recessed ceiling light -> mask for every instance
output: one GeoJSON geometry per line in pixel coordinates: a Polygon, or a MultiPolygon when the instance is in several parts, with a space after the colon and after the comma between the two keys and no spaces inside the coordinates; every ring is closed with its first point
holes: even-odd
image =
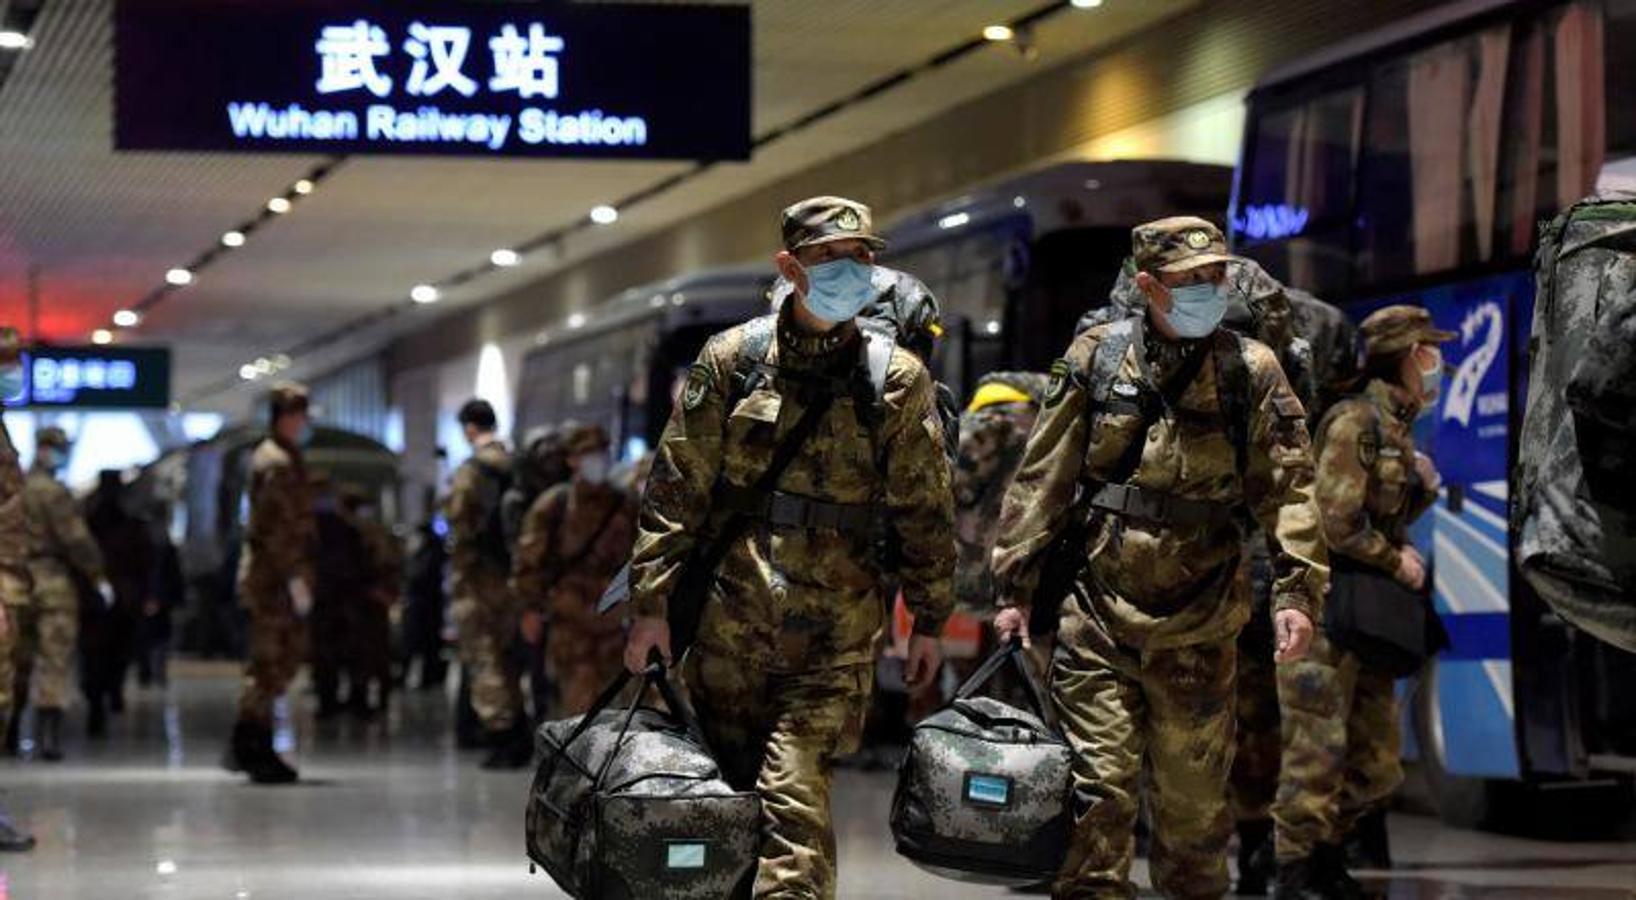
{"type": "Polygon", "coordinates": [[[239,376],[242,380],[249,381],[253,380],[259,375],[254,365],[250,364],[245,364],[240,367],[239,372],[239,376]]]}
{"type": "Polygon", "coordinates": [[[194,279],[193,273],[189,269],[177,267],[167,271],[165,278],[170,285],[177,286],[186,286],[192,283],[194,279]]]}
{"type": "Polygon", "coordinates": [[[1013,29],[1005,25],[991,25],[984,28],[982,34],[985,39],[995,42],[1011,41],[1015,35],[1013,29]]]}
{"type": "Polygon", "coordinates": [[[113,323],[118,327],[127,328],[133,327],[139,324],[141,319],[140,314],[133,310],[126,309],[122,309],[115,312],[112,318],[113,323]]]}
{"type": "Polygon", "coordinates": [[[572,313],[567,320],[567,326],[572,329],[577,329],[582,327],[586,324],[587,318],[583,313],[572,313]]]}
{"type": "Polygon", "coordinates": [[[516,266],[520,260],[520,256],[515,251],[508,249],[497,249],[491,255],[491,261],[493,265],[500,267],[509,267],[516,266]]]}
{"type": "Polygon", "coordinates": [[[309,195],[314,189],[315,185],[310,179],[300,179],[293,186],[294,193],[301,195],[309,195]]]}
{"type": "Polygon", "coordinates": [[[99,328],[92,332],[91,339],[94,344],[101,345],[106,345],[113,341],[113,333],[107,329],[99,328]]]}
{"type": "Polygon", "coordinates": [[[252,365],[255,371],[261,375],[268,375],[273,373],[275,368],[271,360],[263,357],[256,359],[252,365]]]}
{"type": "Polygon", "coordinates": [[[613,206],[604,204],[594,207],[590,212],[590,217],[593,222],[600,225],[606,225],[611,224],[617,221],[619,217],[619,211],[613,206]]]}
{"type": "Polygon", "coordinates": [[[988,320],[985,326],[985,331],[990,335],[996,335],[1000,333],[1002,329],[1002,323],[998,320],[988,320]]]}
{"type": "Polygon", "coordinates": [[[283,214],[288,212],[291,207],[291,203],[287,198],[281,197],[275,197],[268,202],[267,209],[276,214],[283,214]]]}
{"type": "Polygon", "coordinates": [[[288,355],[280,353],[272,356],[270,360],[275,369],[280,370],[289,368],[292,363],[291,359],[288,355]]]}
{"type": "Polygon", "coordinates": [[[0,30],[0,50],[20,50],[27,49],[32,46],[32,40],[24,33],[12,30],[0,30]]]}
{"type": "Polygon", "coordinates": [[[1100,7],[1104,0],[1070,0],[1071,5],[1076,8],[1083,9],[1090,9],[1100,7]]]}
{"type": "Polygon", "coordinates": [[[225,246],[231,248],[235,248],[243,246],[246,241],[246,235],[239,231],[234,230],[224,233],[221,239],[221,243],[225,246]]]}
{"type": "Polygon", "coordinates": [[[948,230],[961,227],[969,223],[970,219],[970,215],[965,212],[960,212],[945,216],[939,219],[938,224],[941,229],[948,230]]]}
{"type": "Polygon", "coordinates": [[[410,297],[415,303],[428,304],[436,302],[440,299],[440,293],[436,287],[428,284],[420,284],[413,287],[410,293],[410,297]]]}

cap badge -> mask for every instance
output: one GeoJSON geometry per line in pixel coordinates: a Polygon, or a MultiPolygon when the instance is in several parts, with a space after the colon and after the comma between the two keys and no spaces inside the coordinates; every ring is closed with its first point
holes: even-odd
{"type": "Polygon", "coordinates": [[[859,230],[861,226],[861,221],[857,211],[850,209],[843,209],[835,219],[835,224],[840,230],[854,232],[859,230]]]}
{"type": "Polygon", "coordinates": [[[1204,230],[1192,230],[1187,233],[1185,237],[1186,242],[1189,247],[1195,250],[1202,250],[1208,247],[1211,242],[1210,236],[1204,230]]]}

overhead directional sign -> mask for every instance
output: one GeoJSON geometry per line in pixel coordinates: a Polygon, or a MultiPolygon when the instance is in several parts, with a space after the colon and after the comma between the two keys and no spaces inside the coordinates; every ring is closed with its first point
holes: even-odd
{"type": "Polygon", "coordinates": [[[170,402],[171,355],[166,348],[115,348],[91,346],[32,346],[22,351],[24,382],[21,392],[15,396],[0,397],[0,403],[7,407],[122,409],[164,409],[170,402]]]}
{"type": "Polygon", "coordinates": [[[115,148],[121,150],[419,154],[588,158],[747,159],[750,151],[750,14],[749,7],[543,2],[379,2],[375,0],[118,0],[115,24],[115,148]]]}

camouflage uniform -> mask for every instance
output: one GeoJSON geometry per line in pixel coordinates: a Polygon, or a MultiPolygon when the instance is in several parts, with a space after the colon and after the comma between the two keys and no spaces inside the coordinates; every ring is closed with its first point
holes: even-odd
{"type": "Polygon", "coordinates": [[[553,487],[535,501],[525,518],[514,557],[513,588],[522,605],[542,611],[550,624],[547,651],[559,688],[561,717],[583,714],[606,685],[621,672],[624,630],[618,617],[597,615],[596,605],[616,573],[629,558],[635,530],[636,506],[630,494],[611,484],[575,481],[553,487]]]}
{"type": "Polygon", "coordinates": [[[494,734],[510,731],[520,722],[523,704],[519,670],[512,652],[520,611],[508,586],[509,560],[488,543],[493,540],[489,520],[496,512],[503,490],[501,481],[510,477],[513,461],[503,442],[495,439],[479,447],[454,475],[445,513],[449,524],[453,618],[458,631],[458,652],[469,679],[472,705],[485,728],[494,734]]]}
{"type": "MultiPolygon", "coordinates": [[[[32,702],[39,710],[60,710],[67,706],[72,690],[72,658],[78,630],[80,592],[103,581],[102,555],[71,494],[54,476],[53,472],[41,466],[37,457],[25,480],[23,499],[32,590],[31,600],[19,624],[16,652],[17,701],[20,706],[29,702],[30,682],[33,690],[32,702]]],[[[39,433],[38,446],[66,450],[69,441],[59,428],[45,428],[39,433]]]]}
{"type": "MultiPolygon", "coordinates": [[[[828,801],[833,759],[856,748],[870,693],[876,640],[886,620],[880,593],[883,576],[871,553],[871,534],[755,521],[729,548],[714,577],[684,673],[709,739],[733,785],[760,791],[767,825],[755,887],[756,897],[833,898],[836,855],[828,801]]],[[[714,336],[702,351],[663,435],[641,509],[632,570],[633,613],[662,618],[684,565],[704,534],[714,533],[728,513],[719,491],[748,487],[767,467],[774,450],[813,400],[801,377],[854,375],[864,355],[864,335],[853,321],[819,335],[802,332],[793,320],[793,304],[784,304],[767,354],[777,373],[729,405],[741,344],[770,321],[760,320],[714,336]]],[[[874,429],[854,396],[839,396],[778,482],[787,499],[844,508],[874,505],[896,535],[903,593],[920,635],[938,635],[950,611],[954,549],[949,471],[930,375],[912,353],[892,347],[874,429]]],[[[820,198],[785,210],[785,247],[791,250],[821,240],[872,239],[867,207],[834,198],[820,198]]]]}
{"type": "Polygon", "coordinates": [[[286,692],[298,671],[306,651],[306,628],[296,610],[289,589],[290,580],[301,577],[310,590],[317,589],[312,555],[317,522],[302,451],[270,435],[255,448],[250,462],[249,515],[238,574],[239,603],[249,612],[249,641],[245,679],[239,702],[240,720],[270,727],[274,701],[286,692]]]}
{"type": "Polygon", "coordinates": [[[983,377],[977,391],[960,420],[958,453],[953,475],[958,556],[954,582],[957,607],[963,611],[987,616],[995,602],[991,560],[992,550],[997,537],[1001,500],[1020,463],[1049,381],[1046,374],[1028,372],[998,372],[983,377]]]}
{"type": "MultiPolygon", "coordinates": [[[[1338,649],[1320,634],[1307,658],[1284,666],[1278,671],[1279,695],[1283,710],[1283,747],[1280,780],[1275,807],[1277,857],[1281,863],[1309,858],[1322,846],[1338,846],[1356,822],[1393,793],[1402,780],[1399,727],[1392,676],[1364,667],[1353,654],[1338,649]]],[[[1436,493],[1419,483],[1412,427],[1420,406],[1402,388],[1377,379],[1369,382],[1363,392],[1334,405],[1319,425],[1317,442],[1317,497],[1331,553],[1395,575],[1410,524],[1435,502],[1436,493]]],[[[1432,329],[1430,315],[1418,307],[1392,306],[1372,314],[1361,326],[1371,358],[1412,349],[1417,343],[1446,341],[1455,335],[1432,329]]]]}
{"type": "MultiPolygon", "coordinates": [[[[7,722],[11,714],[14,701],[21,705],[27,698],[14,697],[14,649],[20,617],[30,598],[31,578],[28,566],[28,533],[26,529],[24,501],[24,476],[19,464],[18,454],[2,417],[0,417],[0,603],[5,607],[1,611],[7,620],[6,627],[0,629],[0,726],[7,722]]],[[[10,327],[0,327],[0,364],[15,365],[18,360],[18,333],[10,327]]]]}
{"type": "MultiPolygon", "coordinates": [[[[1242,568],[1243,536],[1234,511],[1245,505],[1276,540],[1275,607],[1300,611],[1315,621],[1328,574],[1312,493],[1312,467],[1303,410],[1270,349],[1252,339],[1240,339],[1250,385],[1245,472],[1240,477],[1235,451],[1223,433],[1215,365],[1204,365],[1180,398],[1180,412],[1166,409],[1143,438],[1138,415],[1091,414],[1093,393],[1120,385],[1157,385],[1181,366],[1185,344],[1147,338],[1146,320],[1094,327],[1077,337],[1053,373],[1052,387],[1004,505],[995,562],[1002,603],[1026,605],[1034,593],[1048,549],[1064,526],[1081,479],[1105,477],[1134,441],[1144,441],[1139,464],[1127,483],[1169,505],[1205,502],[1215,511],[1205,523],[1185,525],[1099,511],[1092,523],[1084,565],[1064,606],[1052,671],[1052,693],[1060,718],[1075,752],[1075,835],[1054,893],[1060,897],[1127,897],[1139,785],[1146,765],[1154,823],[1154,883],[1169,897],[1219,896],[1228,886],[1224,852],[1233,827],[1226,801],[1226,783],[1233,754],[1236,635],[1251,613],[1242,568]],[[1098,344],[1125,327],[1134,332],[1113,385],[1099,385],[1092,365],[1098,344]]],[[[1138,226],[1133,235],[1137,264],[1145,270],[1182,269],[1227,260],[1220,232],[1200,219],[1181,218],[1138,226]]],[[[1194,352],[1218,352],[1206,343],[1194,352]]]]}
{"type": "Polygon", "coordinates": [[[391,682],[391,612],[402,594],[404,575],[404,558],[402,542],[388,527],[376,518],[353,514],[350,519],[361,535],[368,557],[368,594],[354,606],[355,619],[352,630],[358,637],[349,680],[355,693],[371,682],[378,684],[383,704],[391,682]]]}

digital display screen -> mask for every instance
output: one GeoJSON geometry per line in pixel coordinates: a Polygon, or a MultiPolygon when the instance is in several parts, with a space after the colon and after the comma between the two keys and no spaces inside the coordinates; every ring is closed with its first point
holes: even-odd
{"type": "Polygon", "coordinates": [[[120,409],[164,409],[170,404],[170,350],[162,348],[47,347],[37,346],[23,350],[21,357],[24,376],[21,391],[14,396],[0,398],[5,407],[120,409]]]}
{"type": "Polygon", "coordinates": [[[177,150],[331,154],[425,154],[505,157],[742,160],[750,155],[751,39],[749,7],[515,2],[374,2],[367,0],[286,0],[274,4],[212,0],[118,0],[115,23],[115,148],[119,150],[177,150]]]}

